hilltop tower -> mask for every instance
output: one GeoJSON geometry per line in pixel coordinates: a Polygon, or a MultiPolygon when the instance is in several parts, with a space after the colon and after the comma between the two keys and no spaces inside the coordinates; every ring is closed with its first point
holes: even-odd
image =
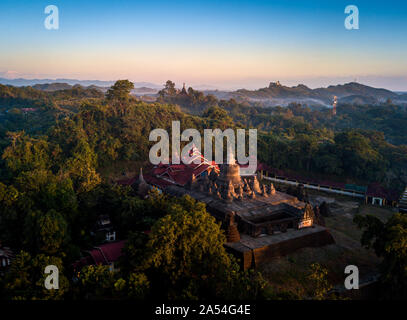
{"type": "Polygon", "coordinates": [[[337,113],[336,106],[337,108],[337,96],[334,96],[333,107],[332,115],[333,113],[334,117],[337,113]]]}

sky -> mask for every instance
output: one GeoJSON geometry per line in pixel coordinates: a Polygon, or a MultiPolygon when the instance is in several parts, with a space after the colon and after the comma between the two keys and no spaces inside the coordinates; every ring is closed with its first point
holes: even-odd
{"type": "Polygon", "coordinates": [[[188,85],[205,85],[226,89],[266,87],[269,82],[278,80],[287,85],[307,84],[310,88],[354,81],[399,91],[407,91],[407,1],[303,0],[194,1],[130,0],[54,0],[40,1],[0,0],[0,77],[13,78],[66,78],[86,80],[110,80],[125,79],[161,84],[170,79],[181,85],[184,81],[188,85]],[[43,23],[48,15],[43,12],[47,5],[56,5],[59,10],[59,30],[47,30],[43,23]],[[346,5],[356,5],[359,10],[359,30],[346,30],[344,23],[348,15],[344,13],[346,5]]]}

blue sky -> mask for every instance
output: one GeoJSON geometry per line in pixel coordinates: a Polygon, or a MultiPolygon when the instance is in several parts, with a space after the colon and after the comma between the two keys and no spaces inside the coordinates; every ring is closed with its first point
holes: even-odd
{"type": "Polygon", "coordinates": [[[0,63],[0,77],[53,78],[65,77],[70,78],[110,80],[121,78],[159,83],[171,78],[178,83],[215,85],[222,88],[243,87],[259,87],[267,85],[269,81],[279,80],[290,85],[304,83],[313,87],[357,80],[368,84],[398,90],[407,90],[407,2],[403,1],[224,1],[129,1],[60,0],[37,1],[1,0],[0,5],[0,34],[1,38],[0,63]],[[44,26],[44,8],[51,4],[59,7],[60,30],[46,30],[44,26]],[[344,28],[345,6],[353,4],[359,7],[360,30],[350,30],[344,28]]]}

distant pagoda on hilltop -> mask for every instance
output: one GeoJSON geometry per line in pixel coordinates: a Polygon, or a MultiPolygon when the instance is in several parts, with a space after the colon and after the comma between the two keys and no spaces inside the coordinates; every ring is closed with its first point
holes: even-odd
{"type": "Polygon", "coordinates": [[[282,87],[281,83],[279,82],[281,81],[277,81],[275,82],[270,82],[269,87],[269,88],[278,87],[282,87]]]}
{"type": "Polygon", "coordinates": [[[180,92],[181,95],[188,95],[186,88],[185,83],[183,83],[183,87],[181,91],[180,92]]]}

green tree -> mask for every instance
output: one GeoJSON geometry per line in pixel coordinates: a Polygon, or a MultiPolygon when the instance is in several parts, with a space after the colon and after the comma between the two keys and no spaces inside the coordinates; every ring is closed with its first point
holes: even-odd
{"type": "Polygon", "coordinates": [[[51,210],[44,214],[40,211],[33,211],[27,214],[24,227],[25,229],[25,233],[24,242],[27,248],[29,248],[31,252],[35,252],[64,257],[65,246],[69,239],[68,230],[68,226],[63,216],[52,208],[51,210]]]}
{"type": "Polygon", "coordinates": [[[120,260],[120,269],[123,274],[127,276],[136,271],[137,272],[146,268],[144,264],[148,255],[148,251],[146,247],[149,238],[147,234],[143,232],[137,231],[139,232],[131,232],[129,235],[124,248],[123,249],[123,254],[120,260]]]}
{"type": "Polygon", "coordinates": [[[383,297],[393,299],[397,296],[397,299],[407,299],[407,215],[403,214],[394,214],[385,224],[377,218],[371,215],[363,216],[357,215],[354,220],[363,231],[361,242],[366,248],[374,248],[376,255],[383,258],[381,265],[381,279],[383,286],[383,297]]]}
{"type": "Polygon", "coordinates": [[[148,279],[146,275],[142,273],[131,273],[128,281],[127,296],[127,297],[131,299],[138,299],[136,300],[144,299],[148,296],[150,288],[150,284],[148,279]]]}
{"type": "Polygon", "coordinates": [[[177,92],[176,88],[175,87],[175,83],[168,79],[164,86],[164,89],[160,90],[159,93],[160,97],[171,96],[175,96],[177,92]]]}
{"type": "Polygon", "coordinates": [[[202,116],[209,119],[211,126],[215,128],[225,129],[227,128],[234,127],[233,121],[226,110],[217,106],[212,106],[205,110],[202,116]]]}
{"type": "Polygon", "coordinates": [[[241,273],[238,265],[235,260],[227,254],[224,247],[225,239],[223,232],[213,216],[207,213],[204,204],[196,201],[189,196],[185,196],[168,207],[166,216],[157,221],[153,227],[147,245],[148,254],[147,263],[150,267],[148,272],[154,294],[166,294],[169,299],[208,299],[212,297],[243,298],[255,298],[264,287],[264,283],[253,281],[249,286],[248,274],[241,273]]]}
{"type": "Polygon", "coordinates": [[[101,182],[101,178],[99,174],[96,170],[97,164],[97,156],[93,149],[85,139],[80,139],[82,140],[77,141],[77,145],[73,148],[72,152],[72,156],[66,160],[65,173],[69,175],[72,179],[78,192],[87,192],[91,190],[95,187],[101,182]]]}
{"type": "Polygon", "coordinates": [[[386,166],[383,157],[378,150],[374,149],[367,137],[355,131],[351,131],[347,132],[341,133],[335,136],[336,153],[342,160],[344,171],[351,175],[361,178],[365,178],[370,177],[374,179],[376,178],[381,179],[384,173],[386,166]]]}
{"type": "Polygon", "coordinates": [[[6,293],[9,299],[18,300],[58,300],[63,299],[64,295],[68,292],[69,284],[67,279],[64,275],[64,270],[61,258],[40,254],[32,257],[29,253],[22,251],[17,254],[13,260],[10,268],[5,277],[5,285],[6,293]],[[47,276],[44,272],[47,265],[54,265],[58,267],[59,273],[59,289],[53,289],[49,290],[45,288],[44,282],[47,276]]]}
{"type": "Polygon", "coordinates": [[[80,297],[87,299],[111,299],[115,295],[116,287],[118,291],[123,290],[123,286],[118,283],[115,288],[116,278],[115,273],[111,271],[109,266],[103,265],[92,265],[84,267],[79,274],[79,279],[80,297]]]}
{"type": "Polygon", "coordinates": [[[312,291],[311,291],[310,295],[313,299],[318,300],[322,300],[331,298],[328,292],[332,290],[332,286],[329,282],[327,277],[328,275],[328,270],[324,267],[317,263],[313,263],[310,267],[310,273],[308,278],[311,282],[312,291]]]}
{"type": "Polygon", "coordinates": [[[118,80],[107,92],[106,97],[107,101],[115,105],[120,115],[124,115],[127,108],[131,99],[130,91],[134,89],[134,84],[128,80],[118,80]]]}
{"type": "Polygon", "coordinates": [[[147,298],[150,285],[146,275],[142,273],[132,273],[127,277],[121,277],[120,273],[112,271],[109,266],[103,265],[91,265],[83,268],[78,275],[78,281],[75,285],[74,291],[78,299],[96,300],[117,299],[134,299],[139,300],[147,298]]]}
{"type": "Polygon", "coordinates": [[[69,177],[63,177],[54,175],[51,171],[47,170],[37,169],[35,170],[22,172],[15,180],[15,186],[20,192],[22,198],[26,201],[32,200],[33,207],[37,209],[45,212],[52,209],[56,209],[66,216],[73,216],[76,211],[77,205],[77,200],[72,181],[69,177]]]}
{"type": "Polygon", "coordinates": [[[23,132],[19,132],[15,133],[8,133],[12,144],[4,150],[2,157],[5,161],[7,168],[15,174],[25,171],[37,169],[46,169],[50,167],[50,147],[47,141],[43,139],[36,139],[28,136],[23,132]]]}
{"type": "Polygon", "coordinates": [[[0,207],[10,206],[18,200],[19,194],[18,190],[13,186],[8,186],[0,182],[0,207]]]}

